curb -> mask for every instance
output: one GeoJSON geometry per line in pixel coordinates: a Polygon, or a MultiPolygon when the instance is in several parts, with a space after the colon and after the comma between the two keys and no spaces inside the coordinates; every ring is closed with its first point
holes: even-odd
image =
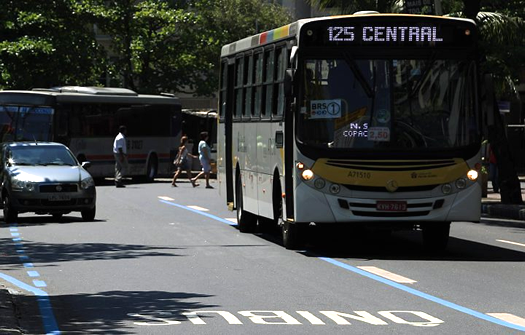
{"type": "Polygon", "coordinates": [[[505,218],[525,221],[525,205],[509,205],[497,203],[485,203],[487,204],[482,204],[481,209],[483,214],[493,217],[501,218],[505,218]]]}

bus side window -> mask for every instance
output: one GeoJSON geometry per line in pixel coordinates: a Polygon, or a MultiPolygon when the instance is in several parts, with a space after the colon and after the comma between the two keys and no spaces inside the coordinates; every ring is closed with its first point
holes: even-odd
{"type": "Polygon", "coordinates": [[[228,70],[227,60],[226,60],[222,62],[221,67],[221,72],[222,70],[221,77],[220,99],[220,117],[223,118],[226,116],[226,110],[227,88],[227,68],[228,70]]]}
{"type": "Polygon", "coordinates": [[[245,73],[244,77],[245,95],[245,101],[244,116],[248,119],[250,118],[253,112],[253,89],[254,67],[254,62],[253,53],[245,56],[245,73]]]}
{"type": "Polygon", "coordinates": [[[252,115],[256,118],[260,117],[263,106],[263,78],[264,70],[263,53],[261,52],[255,54],[255,104],[252,115]]]}
{"type": "Polygon", "coordinates": [[[274,98],[273,89],[274,77],[275,59],[274,58],[275,54],[273,49],[265,51],[265,71],[266,69],[265,86],[264,90],[265,92],[265,106],[264,115],[266,118],[270,118],[275,107],[274,104],[274,98]]]}
{"type": "Polygon", "coordinates": [[[68,136],[69,114],[71,113],[71,109],[69,108],[63,108],[59,106],[58,105],[57,112],[57,118],[56,122],[57,126],[56,135],[60,138],[64,138],[68,136]]]}
{"type": "Polygon", "coordinates": [[[286,51],[285,46],[281,46],[276,49],[276,82],[274,85],[274,94],[276,94],[276,98],[274,102],[276,104],[276,108],[273,109],[274,115],[278,116],[282,116],[284,112],[285,99],[284,84],[285,72],[287,67],[286,56],[286,51]]]}
{"type": "Polygon", "coordinates": [[[235,107],[234,118],[241,118],[244,113],[243,110],[243,104],[244,100],[243,95],[243,85],[244,63],[244,59],[245,58],[241,57],[236,59],[235,64],[235,87],[234,85],[235,93],[235,107]]]}

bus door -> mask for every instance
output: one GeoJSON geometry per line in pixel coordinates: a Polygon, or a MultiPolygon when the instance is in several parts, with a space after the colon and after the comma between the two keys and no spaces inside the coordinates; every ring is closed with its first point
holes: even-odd
{"type": "Polygon", "coordinates": [[[225,141],[223,149],[225,153],[225,162],[223,162],[225,170],[226,198],[227,204],[233,204],[234,200],[234,189],[233,156],[232,150],[233,146],[232,141],[232,129],[234,100],[234,69],[235,63],[233,58],[228,62],[222,62],[222,87],[221,91],[222,99],[220,108],[222,109],[222,115],[224,115],[224,137],[225,141]]]}

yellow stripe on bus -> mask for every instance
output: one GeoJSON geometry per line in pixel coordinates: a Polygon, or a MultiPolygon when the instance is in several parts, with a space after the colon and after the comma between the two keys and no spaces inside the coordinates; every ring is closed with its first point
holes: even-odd
{"type": "Polygon", "coordinates": [[[318,159],[311,170],[317,175],[331,182],[348,185],[379,187],[383,187],[390,181],[395,180],[400,187],[434,185],[453,182],[461,177],[466,177],[469,168],[465,161],[461,159],[439,160],[419,160],[407,161],[385,160],[340,160],[318,159]],[[442,163],[447,160],[449,163],[442,163]]]}

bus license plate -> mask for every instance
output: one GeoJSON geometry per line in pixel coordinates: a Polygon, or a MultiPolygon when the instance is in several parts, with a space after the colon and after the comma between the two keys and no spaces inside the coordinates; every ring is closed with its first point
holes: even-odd
{"type": "Polygon", "coordinates": [[[48,197],[49,202],[50,201],[67,201],[71,200],[71,196],[67,195],[52,195],[48,197]]]}
{"type": "Polygon", "coordinates": [[[407,210],[407,205],[406,201],[377,201],[376,205],[376,209],[379,211],[402,212],[403,212],[407,210]]]}

